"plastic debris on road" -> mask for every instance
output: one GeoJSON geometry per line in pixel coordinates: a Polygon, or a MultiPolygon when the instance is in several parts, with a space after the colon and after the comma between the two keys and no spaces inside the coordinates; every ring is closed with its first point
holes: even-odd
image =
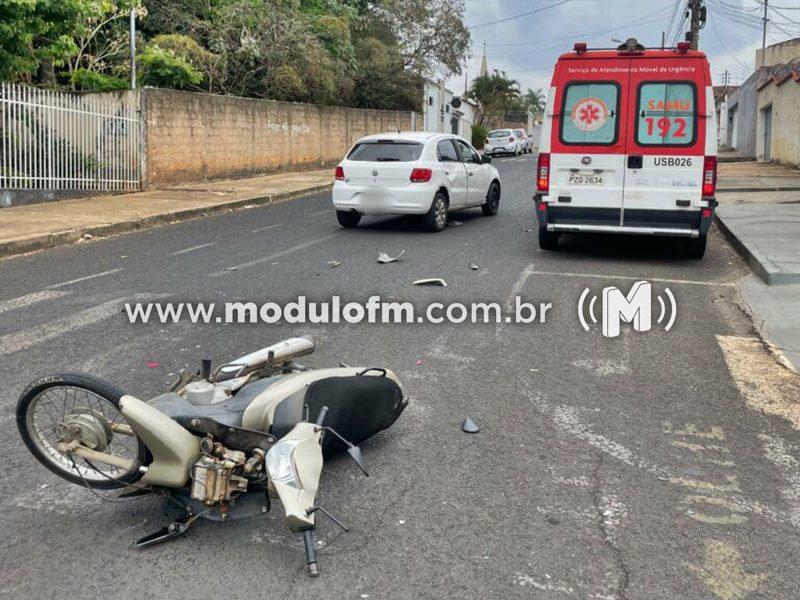
{"type": "Polygon", "coordinates": [[[333,268],[341,266],[343,264],[342,261],[336,260],[335,259],[327,262],[328,265],[333,268]]]}
{"type": "Polygon", "coordinates": [[[477,433],[481,430],[477,425],[471,418],[468,417],[463,420],[462,426],[462,430],[466,433],[477,433]]]}
{"type": "Polygon", "coordinates": [[[383,252],[379,252],[377,262],[382,264],[389,263],[397,261],[405,254],[405,250],[402,250],[397,256],[391,257],[387,254],[383,252]]]}
{"type": "Polygon", "coordinates": [[[156,368],[160,366],[160,363],[159,363],[155,361],[149,361],[145,363],[145,366],[149,368],[156,368]]]}
{"type": "Polygon", "coordinates": [[[423,361],[420,359],[418,359],[415,364],[417,365],[415,366],[419,366],[423,364],[423,361]]]}
{"type": "Polygon", "coordinates": [[[439,278],[428,278],[424,279],[420,279],[413,282],[413,285],[417,286],[428,285],[447,287],[446,283],[443,279],[439,278]]]}
{"type": "Polygon", "coordinates": [[[447,226],[450,227],[459,227],[463,225],[463,221],[453,220],[447,222],[447,226]]]}
{"type": "Polygon", "coordinates": [[[471,262],[469,265],[468,265],[471,270],[478,270],[479,268],[480,267],[476,264],[471,262]]]}

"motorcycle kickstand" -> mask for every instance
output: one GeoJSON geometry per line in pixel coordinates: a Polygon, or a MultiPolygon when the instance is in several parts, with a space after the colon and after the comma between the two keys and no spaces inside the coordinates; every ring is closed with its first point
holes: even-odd
{"type": "Polygon", "coordinates": [[[316,542],[315,529],[307,529],[302,532],[309,575],[316,578],[319,574],[316,557],[316,542]]]}
{"type": "Polygon", "coordinates": [[[171,540],[181,535],[187,531],[191,525],[200,515],[189,512],[168,525],[153,533],[138,539],[134,544],[135,548],[144,548],[152,545],[171,540]]]}

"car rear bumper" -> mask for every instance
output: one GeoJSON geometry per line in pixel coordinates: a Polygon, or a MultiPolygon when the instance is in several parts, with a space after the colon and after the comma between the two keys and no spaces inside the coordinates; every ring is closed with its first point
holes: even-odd
{"type": "Polygon", "coordinates": [[[717,203],[712,199],[703,199],[709,201],[709,208],[690,210],[660,210],[605,208],[567,207],[545,202],[540,202],[541,196],[534,196],[539,227],[551,232],[574,233],[586,232],[673,236],[697,238],[707,233],[713,219],[713,207],[717,203]]]}
{"type": "Polygon", "coordinates": [[[332,199],[335,210],[356,211],[362,214],[370,215],[401,214],[425,214],[429,210],[436,191],[436,186],[425,184],[416,184],[395,188],[390,187],[378,189],[362,186],[356,186],[347,183],[335,182],[332,192],[332,199]]]}
{"type": "Polygon", "coordinates": [[[508,146],[490,147],[486,147],[483,151],[487,154],[509,154],[514,153],[518,150],[515,145],[510,145],[508,146]]]}

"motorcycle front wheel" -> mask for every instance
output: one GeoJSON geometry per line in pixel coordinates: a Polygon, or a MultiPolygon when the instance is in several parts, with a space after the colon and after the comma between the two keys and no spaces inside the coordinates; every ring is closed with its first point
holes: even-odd
{"type": "Polygon", "coordinates": [[[52,472],[73,483],[99,489],[112,489],[124,487],[142,477],[139,466],[147,463],[148,449],[126,422],[119,409],[119,402],[124,392],[112,384],[91,375],[67,373],[46,376],[30,383],[22,393],[17,405],[17,423],[20,434],[25,444],[36,459],[52,472]],[[82,436],[92,439],[96,450],[132,461],[132,468],[126,469],[60,452],[56,447],[64,439],[65,431],[80,431],[82,436]]]}

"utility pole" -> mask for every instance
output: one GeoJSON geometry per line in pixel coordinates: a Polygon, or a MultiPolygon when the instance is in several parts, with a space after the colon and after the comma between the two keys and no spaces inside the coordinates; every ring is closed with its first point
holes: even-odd
{"type": "Polygon", "coordinates": [[[136,90],[136,63],[135,59],[136,55],[136,8],[132,7],[130,11],[129,20],[129,34],[130,56],[130,73],[131,89],[136,90]]]}
{"type": "Polygon", "coordinates": [[[690,18],[690,48],[693,50],[699,50],[699,33],[701,26],[701,15],[704,11],[703,3],[702,0],[689,0],[690,18]]]}
{"type": "Polygon", "coordinates": [[[768,0],[763,0],[764,8],[763,20],[762,29],[762,45],[761,66],[765,66],[765,57],[766,37],[767,33],[768,13],[768,0]]]}

